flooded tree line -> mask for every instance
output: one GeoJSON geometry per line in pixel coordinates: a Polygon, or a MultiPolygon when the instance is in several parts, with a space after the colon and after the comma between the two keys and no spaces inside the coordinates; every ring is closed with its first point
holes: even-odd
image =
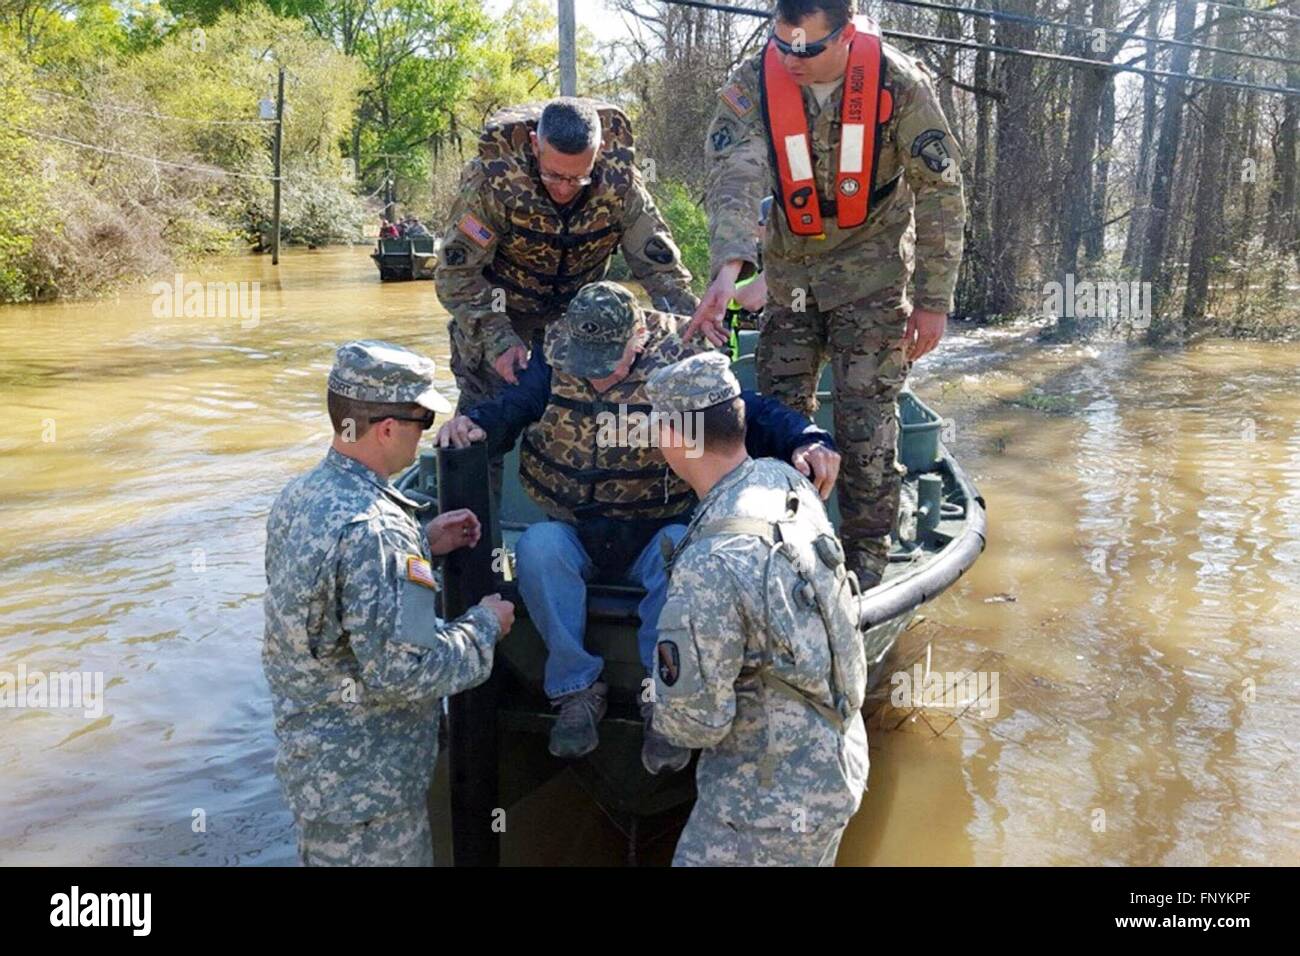
{"type": "MultiPolygon", "coordinates": [[[[86,0],[68,17],[54,0],[0,0],[0,95],[8,119],[0,127],[0,165],[9,188],[0,191],[0,299],[93,294],[212,252],[267,244],[271,159],[260,108],[277,65],[287,65],[284,241],[317,245],[372,236],[380,213],[413,212],[439,228],[482,123],[498,108],[558,93],[554,6],[546,0],[519,0],[490,9],[469,0],[151,0],[126,7],[86,0]]],[[[1012,0],[966,5],[924,0],[874,0],[864,10],[880,19],[889,40],[926,65],[959,142],[969,220],[956,314],[986,323],[1042,315],[1060,337],[1106,332],[1154,342],[1208,333],[1275,338],[1300,328],[1294,297],[1300,241],[1296,187],[1300,84],[1300,13],[1190,0],[1012,0]]],[[[597,39],[590,6],[578,8],[578,92],[616,102],[634,121],[639,161],[693,272],[707,273],[707,225],[702,210],[705,130],[728,74],[762,45],[769,27],[762,17],[654,0],[604,0],[600,16],[619,17],[628,27],[618,39],[597,39]]]]}
{"type": "MultiPolygon", "coordinates": [[[[1293,331],[1299,317],[1292,294],[1300,242],[1296,211],[1296,132],[1300,99],[1269,88],[1300,89],[1300,14],[1262,15],[1244,6],[1183,0],[1021,0],[955,5],[884,1],[865,5],[887,31],[956,41],[952,44],[891,39],[928,68],[961,146],[968,215],[965,258],[957,300],[958,315],[984,321],[1035,314],[1056,317],[1054,329],[1061,336],[1111,330],[1156,342],[1203,331],[1268,336],[1293,331]],[[1004,51],[1034,51],[1063,59],[1034,58],[1004,51]],[[1218,86],[1188,76],[1230,81],[1218,86]]],[[[638,0],[614,0],[641,29],[626,45],[638,65],[624,81],[644,117],[638,124],[640,151],[656,160],[658,174],[682,178],[702,193],[704,155],[699,141],[726,75],[765,41],[765,21],[707,9],[638,0]]]]}

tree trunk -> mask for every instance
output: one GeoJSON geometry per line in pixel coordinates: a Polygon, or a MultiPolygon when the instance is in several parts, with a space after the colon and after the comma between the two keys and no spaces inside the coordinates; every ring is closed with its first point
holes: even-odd
{"type": "MultiPolygon", "coordinates": [[[[1141,134],[1139,144],[1132,206],[1122,263],[1127,268],[1135,268],[1141,261],[1141,245],[1146,236],[1150,201],[1152,147],[1155,137],[1158,85],[1154,77],[1143,78],[1143,102],[1141,134]]],[[[1156,36],[1164,3],[1159,0],[1150,0],[1146,30],[1147,36],[1156,36]]],[[[1146,46],[1147,53],[1146,68],[1155,68],[1157,44],[1149,42],[1146,46]]]]}
{"type": "MultiPolygon", "coordinates": [[[[1169,228],[1169,212],[1176,161],[1181,140],[1185,85],[1186,81],[1172,77],[1167,83],[1159,141],[1154,162],[1150,207],[1141,262],[1141,281],[1151,284],[1152,321],[1148,333],[1148,340],[1158,340],[1163,335],[1167,325],[1161,314],[1168,295],[1170,279],[1169,270],[1162,266],[1169,228]]],[[[1173,37],[1186,40],[1196,25],[1196,0],[1177,0],[1173,37]]],[[[1174,47],[1169,70],[1176,73],[1186,73],[1190,62],[1191,50],[1186,47],[1174,47]]]]}
{"type": "MultiPolygon", "coordinates": [[[[1227,87],[1215,85],[1207,90],[1202,129],[1202,144],[1197,179],[1187,277],[1187,288],[1183,303],[1182,318],[1189,329],[1206,315],[1211,274],[1223,247],[1223,220],[1224,196],[1235,179],[1226,168],[1228,114],[1235,102],[1235,93],[1227,87]]],[[[1211,33],[1211,45],[1233,49],[1239,44],[1239,13],[1221,5],[1219,16],[1211,33]]],[[[1211,70],[1215,77],[1227,77],[1231,70],[1230,53],[1218,52],[1213,55],[1211,70]]]]}
{"type": "MultiPolygon", "coordinates": [[[[1041,166],[1041,155],[1030,125],[1031,118],[1042,111],[1033,87],[1033,61],[1027,57],[1009,56],[999,59],[997,67],[1003,99],[998,105],[995,148],[996,156],[993,181],[989,311],[993,315],[1019,312],[1025,302],[1018,285],[1029,239],[1027,226],[1025,182],[1036,177],[1041,166]]],[[[1024,49],[1034,49],[1035,30],[1021,23],[999,22],[996,27],[997,44],[1024,49]]],[[[1037,0],[1007,0],[1000,7],[1006,11],[1031,16],[1037,13],[1037,0]]]]}

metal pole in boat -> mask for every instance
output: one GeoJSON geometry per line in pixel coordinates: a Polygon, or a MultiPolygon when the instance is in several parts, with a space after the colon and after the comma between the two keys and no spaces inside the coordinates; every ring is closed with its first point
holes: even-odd
{"type": "Polygon", "coordinates": [[[284,100],[284,90],[285,68],[280,66],[278,73],[278,80],[276,110],[276,120],[273,149],[273,212],[272,235],[272,265],[278,265],[279,258],[281,211],[281,164],[284,100]]]}
{"type": "Polygon", "coordinates": [[[573,0],[558,0],[558,47],[560,71],[560,95],[571,97],[577,95],[576,76],[576,31],[574,5],[573,0]]]}
{"type": "MultiPolygon", "coordinates": [[[[453,861],[456,866],[494,866],[499,864],[499,833],[493,831],[493,811],[499,807],[499,745],[497,715],[500,689],[500,667],[496,666],[486,683],[450,698],[448,740],[453,861]]],[[[492,510],[488,457],[485,443],[479,442],[462,449],[437,449],[439,512],[467,507],[477,515],[484,529],[479,542],[473,549],[452,551],[446,558],[443,571],[443,608],[446,619],[456,618],[484,596],[500,589],[498,573],[493,570],[493,558],[501,544],[500,529],[492,510]]]]}

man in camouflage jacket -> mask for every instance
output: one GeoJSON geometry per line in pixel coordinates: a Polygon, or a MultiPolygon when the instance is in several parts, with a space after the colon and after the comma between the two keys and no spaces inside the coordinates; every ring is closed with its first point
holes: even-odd
{"type": "Polygon", "coordinates": [[[834,429],[844,455],[839,501],[847,560],[866,588],[877,582],[887,561],[888,541],[897,513],[902,471],[895,456],[899,429],[896,402],[912,363],[937,345],[951,311],[963,240],[964,211],[959,153],[931,80],[919,62],[883,43],[884,82],[893,113],[878,131],[880,146],[867,221],[855,228],[839,228],[834,211],[846,66],[855,29],[854,0],[778,0],[772,40],[780,64],[800,87],[818,203],[826,210],[821,237],[794,234],[779,196],[766,226],[763,281],[736,292],[735,282],[754,271],[753,228],[760,202],[777,184],[760,70],[763,54],[741,65],[722,89],[705,145],[710,167],[706,204],[709,213],[712,281],[686,335],[702,331],[715,344],[724,340],[720,314],[733,297],[748,309],[768,304],[756,357],[759,388],[810,416],[816,411],[816,388],[822,367],[829,359],[834,373],[834,429]]]}

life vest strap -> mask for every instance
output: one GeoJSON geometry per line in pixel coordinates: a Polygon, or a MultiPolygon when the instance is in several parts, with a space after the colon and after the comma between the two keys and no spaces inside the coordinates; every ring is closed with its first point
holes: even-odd
{"type": "Polygon", "coordinates": [[[763,119],[768,131],[770,161],[776,180],[775,194],[792,234],[807,237],[824,237],[825,202],[834,202],[836,223],[842,230],[862,225],[868,218],[874,194],[874,179],[882,139],[881,128],[893,112],[892,94],[884,87],[885,62],[879,26],[870,17],[856,17],[843,84],[839,142],[833,199],[819,195],[810,142],[811,138],[801,89],[783,65],[774,42],[769,41],[760,62],[760,82],[763,119]]]}

